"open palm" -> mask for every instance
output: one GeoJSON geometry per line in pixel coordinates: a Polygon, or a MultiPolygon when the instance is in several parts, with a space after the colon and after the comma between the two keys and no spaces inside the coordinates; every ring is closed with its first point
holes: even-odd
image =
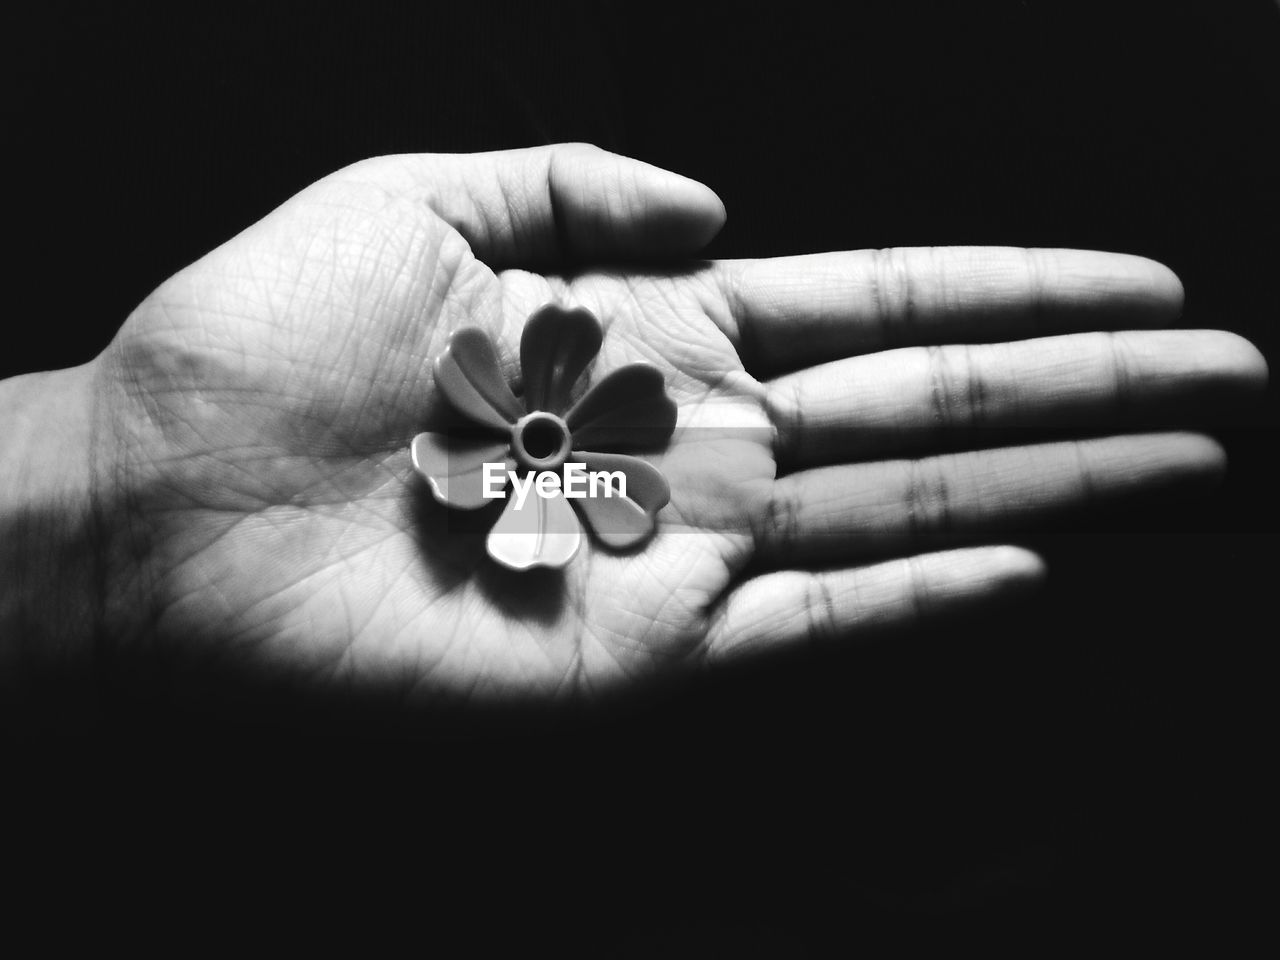
{"type": "Polygon", "coordinates": [[[1014,546],[935,550],[939,533],[973,539],[1004,524],[1108,495],[1215,474],[1221,450],[1199,434],[1167,433],[1055,440],[1034,430],[1065,425],[1094,434],[1234,405],[1266,377],[1256,350],[1232,335],[1212,331],[1092,333],[1088,330],[1157,326],[1176,317],[1182,291],[1169,271],[1139,258],[1093,253],[976,249],[829,254],[765,261],[712,263],[689,260],[724,221],[719,200],[698,183],[588,147],[572,146],[484,155],[394,157],[362,162],[320,182],[165,284],[138,309],[97,364],[94,469],[105,538],[103,572],[108,632],[125,646],[223,657],[327,684],[486,695],[578,693],[759,646],[847,634],[1001,595],[1039,577],[1039,559],[1014,546]],[[656,537],[642,550],[618,554],[589,541],[564,571],[507,572],[487,558],[483,534],[495,511],[463,516],[437,505],[409,464],[411,437],[447,413],[430,368],[454,330],[478,325],[494,337],[510,383],[519,383],[518,340],[526,316],[548,302],[591,309],[606,329],[589,381],[636,359],[657,365],[680,412],[670,445],[652,456],[673,489],[656,537]]]}

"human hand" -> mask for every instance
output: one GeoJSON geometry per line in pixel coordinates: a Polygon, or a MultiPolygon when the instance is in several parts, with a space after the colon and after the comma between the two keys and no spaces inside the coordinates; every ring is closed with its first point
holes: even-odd
{"type": "Polygon", "coordinates": [[[1040,559],[1012,545],[936,550],[941,532],[978,544],[1010,524],[1161,486],[1207,480],[1222,470],[1222,449],[1198,433],[1118,433],[1148,423],[1230,412],[1265,383],[1265,364],[1249,343],[1222,331],[1154,331],[1177,318],[1182,287],[1167,269],[1138,257],[1094,252],[965,248],[859,252],[715,263],[690,260],[721,226],[724,208],[704,186],[582,145],[478,155],[384,157],[354,165],[318,183],[163,285],[134,312],[107,351],[82,371],[83,412],[93,437],[85,482],[96,520],[93,618],[111,652],[213,657],[327,687],[393,690],[410,697],[448,691],[475,697],[591,693],[656,673],[800,641],[842,638],[999,598],[1041,577],[1040,559]],[[641,551],[618,555],[589,541],[564,571],[507,572],[486,557],[481,536],[453,530],[410,467],[409,442],[442,408],[429,371],[453,330],[479,325],[497,341],[508,380],[518,379],[517,346],[524,318],[548,301],[591,309],[607,330],[590,380],[639,359],[659,366],[680,414],[670,445],[654,457],[673,489],[655,538],[641,551]],[[1063,424],[1096,437],[1055,441],[1063,424]]]}

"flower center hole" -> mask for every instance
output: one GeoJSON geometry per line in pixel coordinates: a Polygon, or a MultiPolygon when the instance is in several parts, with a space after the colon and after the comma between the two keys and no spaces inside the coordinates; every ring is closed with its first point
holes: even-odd
{"type": "Polygon", "coordinates": [[[560,452],[564,437],[564,431],[557,422],[547,419],[536,419],[525,425],[521,434],[522,444],[530,457],[540,460],[551,458],[560,452]]]}

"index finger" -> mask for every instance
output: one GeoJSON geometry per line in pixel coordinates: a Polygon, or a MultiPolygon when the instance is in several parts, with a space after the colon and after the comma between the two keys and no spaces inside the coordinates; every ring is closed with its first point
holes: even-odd
{"type": "Polygon", "coordinates": [[[1181,310],[1184,290],[1176,275],[1164,265],[1140,256],[1081,250],[993,247],[926,247],[825,253],[763,260],[720,261],[715,267],[735,328],[738,349],[748,370],[759,376],[893,347],[1019,339],[1080,331],[1161,326],[1176,320],[1181,310]]]}

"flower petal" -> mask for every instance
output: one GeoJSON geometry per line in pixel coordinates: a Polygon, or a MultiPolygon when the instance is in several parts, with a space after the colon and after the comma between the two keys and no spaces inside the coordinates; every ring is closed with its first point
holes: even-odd
{"type": "Polygon", "coordinates": [[[676,405],[665,393],[663,374],[655,366],[641,362],[627,365],[615,370],[592,387],[566,415],[566,422],[572,432],[575,446],[596,447],[615,449],[641,449],[660,446],[669,439],[676,423],[676,405]]]}
{"type": "Polygon", "coordinates": [[[531,489],[523,504],[518,507],[514,491],[509,491],[507,505],[487,538],[487,552],[497,562],[513,570],[523,570],[538,566],[557,568],[565,566],[577,552],[582,538],[582,526],[576,515],[559,491],[545,499],[531,489]]]}
{"type": "Polygon", "coordinates": [[[454,407],[477,423],[498,429],[506,429],[524,413],[521,405],[502,376],[493,342],[485,331],[474,327],[458,329],[451,335],[447,346],[434,365],[436,382],[454,407]]]}
{"type": "Polygon", "coordinates": [[[646,461],[628,455],[573,451],[569,461],[584,463],[588,473],[621,471],[626,477],[626,495],[590,496],[570,501],[576,506],[593,535],[604,544],[615,549],[624,549],[637,545],[652,535],[656,526],[656,513],[670,500],[669,484],[656,467],[646,461]]]}
{"type": "Polygon", "coordinates": [[[547,305],[535,312],[527,321],[523,331],[520,350],[525,404],[528,411],[543,410],[560,415],[568,407],[572,386],[599,351],[603,336],[601,325],[594,315],[582,308],[568,310],[555,305],[547,305]]]}
{"type": "Polygon", "coordinates": [[[453,508],[476,509],[486,505],[492,501],[483,495],[483,464],[491,462],[504,463],[504,470],[513,470],[515,465],[509,454],[509,443],[504,440],[483,440],[454,438],[443,434],[426,432],[416,435],[410,447],[414,467],[428,482],[436,499],[453,508]]]}

